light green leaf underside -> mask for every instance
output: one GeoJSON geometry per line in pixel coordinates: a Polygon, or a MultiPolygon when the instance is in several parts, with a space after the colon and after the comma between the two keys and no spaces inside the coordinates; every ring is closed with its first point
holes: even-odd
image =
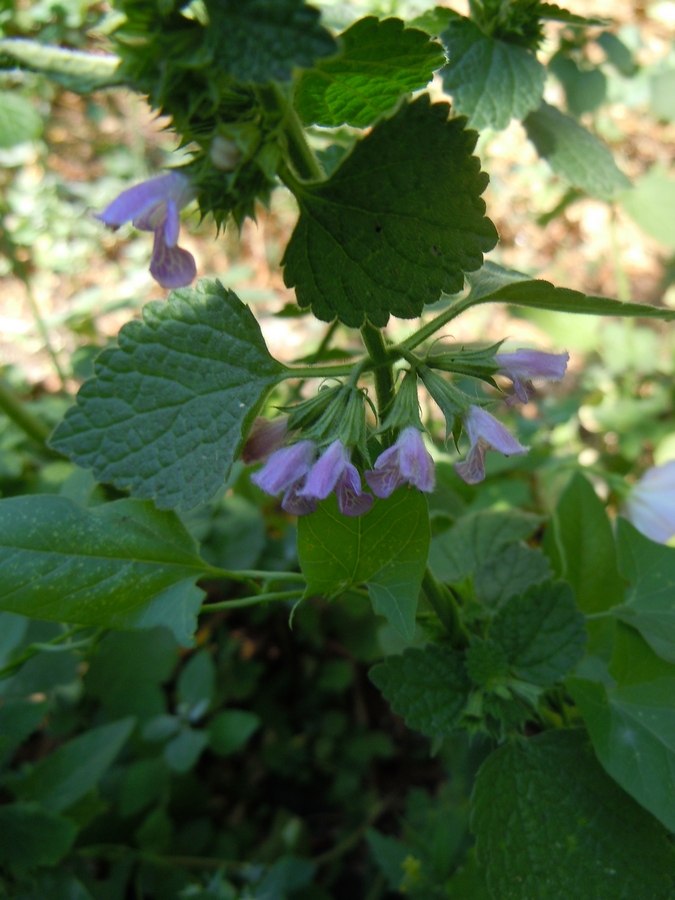
{"type": "Polygon", "coordinates": [[[512,118],[522,119],[530,112],[538,108],[542,98],[546,72],[533,53],[524,48],[490,37],[468,19],[452,19],[442,37],[450,60],[442,71],[444,89],[452,96],[454,107],[458,113],[468,116],[470,125],[480,130],[487,128],[498,130],[506,128],[512,118]]]}
{"type": "Polygon", "coordinates": [[[429,643],[424,649],[409,648],[401,655],[389,656],[384,662],[373,667],[369,674],[370,679],[382,692],[396,713],[402,716],[409,727],[418,730],[431,737],[447,737],[451,735],[457,724],[467,700],[470,684],[461,654],[449,648],[429,643]]]}
{"type": "Polygon", "coordinates": [[[0,40],[0,58],[4,55],[24,67],[47,76],[69,90],[85,93],[102,88],[120,84],[121,80],[116,73],[121,60],[115,55],[97,55],[81,51],[52,46],[28,39],[11,38],[0,40]]]}
{"type": "Polygon", "coordinates": [[[429,564],[435,576],[446,583],[459,583],[477,572],[508,546],[530,537],[540,523],[539,517],[519,511],[496,511],[486,510],[468,514],[460,518],[453,527],[432,540],[429,558],[429,564]]]}
{"type": "Polygon", "coordinates": [[[321,504],[315,513],[300,518],[298,524],[298,552],[301,569],[307,580],[306,596],[320,594],[329,597],[346,592],[351,586],[366,585],[375,611],[385,616],[396,630],[409,640],[414,634],[417,603],[429,547],[430,531],[426,498],[415,489],[401,488],[386,500],[376,499],[371,511],[364,516],[353,518],[340,515],[334,496],[321,504]]]}
{"type": "Polygon", "coordinates": [[[404,22],[394,17],[380,21],[372,15],[359,20],[340,36],[343,49],[341,56],[317,64],[315,68],[303,73],[296,90],[296,109],[304,123],[335,127],[344,124],[360,127],[368,126],[381,114],[391,109],[402,95],[423,88],[429,81],[435,70],[444,64],[445,57],[442,47],[430,41],[428,35],[416,29],[406,28],[404,22]]]}
{"type": "Polygon", "coordinates": [[[574,314],[627,317],[647,317],[668,320],[675,320],[675,311],[637,303],[628,303],[605,297],[588,295],[570,289],[556,287],[544,280],[533,280],[523,274],[503,268],[489,261],[479,270],[466,276],[472,291],[461,304],[478,305],[483,303],[502,302],[517,306],[543,309],[574,314]]]}
{"type": "Polygon", "coordinates": [[[645,537],[623,518],[618,518],[617,523],[617,537],[620,571],[629,584],[623,604],[612,609],[612,614],[638,630],[658,655],[675,663],[675,548],[656,543],[645,537]]]}
{"type": "Polygon", "coordinates": [[[412,103],[404,105],[392,118],[381,120],[367,137],[359,141],[328,181],[299,189],[300,217],[284,256],[286,286],[295,287],[300,307],[312,307],[315,316],[328,322],[336,317],[347,326],[360,327],[366,318],[377,327],[385,326],[390,314],[403,318],[419,317],[425,304],[437,301],[441,292],[452,293],[462,290],[465,272],[481,267],[484,253],[495,245],[498,236],[491,221],[485,217],[485,203],[479,198],[488,183],[477,158],[471,155],[477,135],[464,129],[463,118],[448,120],[448,105],[431,103],[425,94],[412,103]]]}
{"type": "Polygon", "coordinates": [[[85,468],[91,468],[99,481],[110,482],[142,498],[153,498],[159,508],[192,508],[210,498],[225,481],[248,428],[270,387],[279,379],[282,367],[269,355],[258,324],[249,308],[217,282],[202,282],[194,289],[187,288],[172,292],[167,302],[152,302],[143,308],[143,321],[134,321],[123,327],[118,336],[119,346],[103,351],[95,363],[95,377],[85,383],[50,444],[85,468]]]}
{"type": "Polygon", "coordinates": [[[566,685],[582,714],[592,739],[595,751],[604,768],[621,786],[671,830],[675,833],[675,808],[672,801],[675,791],[675,665],[659,658],[639,634],[627,626],[619,623],[614,653],[609,670],[616,683],[610,686],[579,678],[568,678],[566,685]]]}
{"type": "Polygon", "coordinates": [[[582,657],[586,637],[584,618],[575,605],[573,592],[565,582],[548,583],[530,587],[523,595],[511,597],[497,613],[490,628],[489,637],[501,646],[514,673],[518,678],[540,686],[551,686],[567,674],[582,657]]]}
{"type": "Polygon", "coordinates": [[[204,595],[194,584],[207,567],[197,554],[196,545],[174,513],[157,511],[150,503],[124,499],[86,511],[63,497],[34,495],[1,500],[0,508],[0,609],[39,619],[118,628],[143,628],[161,624],[172,629],[179,643],[189,644],[196,625],[196,616],[204,595]]]}
{"type": "Polygon", "coordinates": [[[34,108],[29,97],[21,95],[16,92],[0,91],[0,148],[8,148],[24,142],[36,139],[42,131],[42,118],[34,108]]]}
{"type": "Polygon", "coordinates": [[[317,59],[333,55],[337,50],[337,45],[328,31],[320,25],[320,11],[305,4],[304,0],[205,0],[209,20],[207,41],[213,54],[214,65],[241,81],[262,84],[272,81],[286,82],[291,80],[293,68],[311,68],[317,59]]]}
{"type": "Polygon", "coordinates": [[[620,900],[672,900],[675,889],[675,854],[664,828],[632,799],[605,773],[596,759],[584,730],[550,730],[533,738],[507,744],[490,755],[478,774],[473,796],[472,829],[476,835],[479,863],[486,868],[489,891],[500,900],[620,900]]]}
{"type": "Polygon", "coordinates": [[[630,187],[630,181],[618,167],[609,148],[576,121],[543,101],[539,109],[527,116],[523,123],[529,137],[542,157],[547,160],[554,172],[571,185],[603,200],[613,200],[619,192],[630,187]]]}

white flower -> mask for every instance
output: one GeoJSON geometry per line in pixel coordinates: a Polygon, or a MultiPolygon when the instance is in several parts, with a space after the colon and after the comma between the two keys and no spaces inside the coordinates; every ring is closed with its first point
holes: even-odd
{"type": "Polygon", "coordinates": [[[653,541],[664,543],[675,535],[675,459],[662,465],[648,469],[632,490],[625,504],[624,513],[636,528],[653,541]]]}

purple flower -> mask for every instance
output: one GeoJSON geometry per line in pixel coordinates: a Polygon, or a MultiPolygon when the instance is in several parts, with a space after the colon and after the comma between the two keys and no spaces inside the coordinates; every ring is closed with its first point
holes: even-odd
{"type": "Polygon", "coordinates": [[[380,498],[387,498],[398,488],[407,482],[423,492],[433,492],[435,480],[434,463],[423,442],[420,431],[415,426],[408,426],[402,430],[395,444],[383,452],[375,462],[373,470],[365,472],[366,481],[375,495],[380,498]]]}
{"type": "Polygon", "coordinates": [[[662,465],[648,469],[635,486],[626,502],[624,511],[627,517],[639,531],[652,540],[663,544],[675,535],[675,459],[662,465]]]}
{"type": "Polygon", "coordinates": [[[97,217],[114,230],[129,220],[138,230],[153,231],[155,236],[150,267],[150,273],[162,287],[172,289],[189,285],[196,276],[196,262],[189,252],[177,246],[180,224],[179,211],[196,197],[196,192],[189,179],[178,171],[173,171],[166,174],[143,182],[123,192],[97,217]]]}
{"type": "Polygon", "coordinates": [[[336,494],[339,510],[344,516],[357,517],[369,511],[374,501],[372,495],[363,492],[359,472],[351,462],[349,453],[340,440],[336,440],[325,451],[309,472],[305,486],[300,492],[300,496],[315,501],[326,499],[333,490],[336,494]]]}
{"type": "Polygon", "coordinates": [[[248,465],[266,461],[276,451],[281,448],[286,436],[288,421],[287,417],[279,417],[271,421],[262,417],[256,417],[241,452],[241,460],[248,465]]]}
{"type": "Polygon", "coordinates": [[[512,380],[517,398],[523,403],[527,403],[534,391],[532,380],[538,378],[557,382],[563,378],[569,358],[569,353],[554,354],[536,350],[520,349],[512,353],[495,354],[494,361],[499,367],[499,373],[512,380]]]}
{"type": "Polygon", "coordinates": [[[314,511],[317,506],[316,502],[303,496],[301,492],[316,456],[316,446],[312,440],[304,440],[273,452],[261,470],[251,476],[251,480],[265,492],[274,496],[283,491],[284,495],[281,504],[282,509],[294,515],[304,515],[314,511]]]}
{"type": "Polygon", "coordinates": [[[457,474],[468,484],[477,484],[485,479],[485,455],[487,450],[494,450],[502,453],[506,456],[513,455],[521,455],[527,453],[529,449],[519,443],[497,419],[480,407],[471,404],[463,423],[468,435],[471,445],[465,461],[456,463],[454,467],[457,474]]]}

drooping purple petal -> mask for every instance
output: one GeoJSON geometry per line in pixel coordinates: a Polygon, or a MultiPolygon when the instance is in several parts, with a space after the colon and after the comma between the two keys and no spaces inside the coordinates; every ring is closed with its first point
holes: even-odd
{"type": "Polygon", "coordinates": [[[500,452],[506,456],[526,454],[530,448],[520,444],[499,421],[480,407],[471,405],[464,421],[471,445],[469,452],[464,462],[455,463],[455,471],[464,481],[470,484],[476,484],[483,480],[485,476],[484,464],[486,451],[490,449],[500,452]]]}
{"type": "Polygon", "coordinates": [[[316,446],[313,441],[305,440],[279,450],[273,453],[263,468],[251,477],[252,482],[259,486],[262,490],[273,496],[287,489],[292,485],[302,480],[308,473],[316,455],[316,446]]]}
{"type": "Polygon", "coordinates": [[[407,482],[416,487],[421,491],[429,493],[433,491],[435,483],[435,469],[433,460],[424,445],[420,431],[416,427],[411,426],[404,429],[399,436],[397,443],[399,450],[399,461],[400,471],[403,477],[407,482]]]}
{"type": "Polygon", "coordinates": [[[143,223],[143,217],[156,206],[171,198],[180,209],[193,199],[195,193],[189,180],[179,172],[169,172],[169,173],[144,181],[124,191],[114,200],[96,217],[110,227],[116,228],[128,221],[135,220],[135,225],[138,229],[154,231],[157,225],[137,224],[139,221],[143,223]]]}
{"type": "Polygon", "coordinates": [[[180,228],[180,216],[178,208],[174,200],[170,198],[166,201],[166,208],[164,217],[163,230],[164,239],[167,246],[171,248],[177,245],[180,228]]]}
{"type": "Polygon", "coordinates": [[[241,452],[241,460],[248,465],[266,461],[274,452],[281,448],[287,432],[287,417],[282,416],[270,421],[262,417],[256,417],[241,452]]]}
{"type": "Polygon", "coordinates": [[[186,250],[177,246],[170,247],[166,245],[162,226],[156,229],[150,268],[150,272],[153,278],[163,287],[169,289],[174,289],[187,286],[196,278],[196,263],[193,256],[186,250]]]}
{"type": "Polygon", "coordinates": [[[305,484],[305,479],[304,477],[294,482],[285,490],[281,504],[281,508],[285,511],[293,515],[300,516],[307,515],[315,511],[318,507],[318,503],[315,499],[302,496],[301,491],[305,484]]]}
{"type": "Polygon", "coordinates": [[[375,495],[379,498],[385,499],[405,483],[405,479],[401,473],[398,464],[397,456],[383,467],[365,472],[365,478],[369,486],[375,495]]]}
{"type": "Polygon", "coordinates": [[[358,471],[352,463],[348,462],[337,483],[335,490],[339,509],[342,514],[351,517],[361,516],[370,510],[374,502],[373,496],[362,491],[361,481],[358,471]]]}
{"type": "Polygon", "coordinates": [[[496,354],[494,358],[499,367],[499,372],[512,380],[516,396],[524,403],[528,402],[533,392],[532,379],[541,379],[553,381],[560,381],[564,376],[569,358],[568,352],[556,354],[522,348],[512,353],[496,354]]]}
{"type": "Polygon", "coordinates": [[[319,500],[326,499],[335,488],[338,480],[349,464],[349,454],[341,441],[337,440],[331,444],[314,465],[308,475],[306,485],[301,495],[319,500]]]}

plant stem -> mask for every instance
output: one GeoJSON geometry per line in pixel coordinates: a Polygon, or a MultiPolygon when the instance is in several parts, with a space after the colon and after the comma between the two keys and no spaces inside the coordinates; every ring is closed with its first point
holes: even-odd
{"type": "Polygon", "coordinates": [[[280,86],[275,83],[272,87],[278,107],[283,111],[282,127],[288,140],[289,154],[293,164],[301,178],[313,181],[321,181],[326,176],[307,141],[304,129],[292,104],[280,86]]]}
{"type": "Polygon", "coordinates": [[[342,377],[351,375],[356,363],[348,363],[350,364],[327,366],[299,366],[297,367],[285,366],[285,373],[282,379],[301,378],[315,378],[342,377]]]}
{"type": "Polygon", "coordinates": [[[53,366],[61,384],[61,388],[65,390],[65,375],[59,361],[58,356],[52,344],[46,324],[43,318],[36,298],[33,293],[30,281],[26,278],[24,284],[26,291],[26,297],[31,310],[32,315],[45,347],[52,361],[53,366]]]}
{"type": "Polygon", "coordinates": [[[46,445],[46,441],[51,431],[50,427],[29,412],[8,386],[0,380],[0,410],[6,414],[22,431],[44,449],[48,449],[46,445]]]}
{"type": "Polygon", "coordinates": [[[345,837],[329,850],[312,858],[311,862],[318,866],[323,865],[341,856],[359,842],[365,833],[383,813],[387,808],[389,804],[385,801],[380,801],[370,812],[365,820],[359,827],[345,837]]]}
{"type": "Polygon", "coordinates": [[[267,582],[274,581],[305,582],[305,577],[300,573],[294,572],[256,570],[226,570],[215,567],[210,567],[205,573],[205,577],[217,579],[227,579],[235,581],[245,581],[253,579],[259,579],[267,582]]]}
{"type": "Polygon", "coordinates": [[[203,605],[200,610],[200,614],[231,609],[248,607],[270,601],[294,599],[300,598],[304,594],[304,590],[294,590],[290,591],[284,591],[258,594],[238,599],[203,605]]]}
{"type": "Polygon", "coordinates": [[[484,302],[482,298],[471,298],[470,294],[465,297],[453,301],[447,309],[411,335],[404,341],[400,345],[401,351],[406,350],[410,351],[426,340],[431,337],[441,328],[472,306],[484,302]]]}
{"type": "Polygon", "coordinates": [[[459,607],[451,590],[437,581],[428,566],[423,577],[422,587],[427,598],[446,629],[453,647],[460,649],[466,647],[469,642],[469,637],[461,622],[459,607]]]}
{"type": "Polygon", "coordinates": [[[381,421],[386,410],[392,401],[394,396],[393,385],[393,371],[390,352],[386,349],[382,331],[366,321],[361,330],[363,342],[374,364],[374,375],[376,396],[378,412],[378,416],[381,421]]]}

